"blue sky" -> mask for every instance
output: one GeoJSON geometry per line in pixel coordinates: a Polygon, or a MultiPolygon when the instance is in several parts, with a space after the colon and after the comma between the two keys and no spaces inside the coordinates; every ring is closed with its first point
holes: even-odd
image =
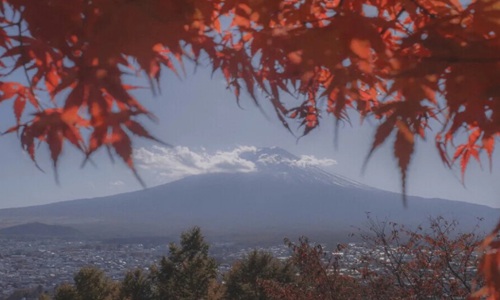
{"type": "MultiPolygon", "coordinates": [[[[372,142],[375,125],[367,122],[361,127],[355,117],[352,125],[341,126],[338,147],[333,144],[333,117],[323,116],[320,128],[298,141],[275,118],[273,112],[262,98],[263,107],[269,117],[264,116],[247,97],[242,98],[242,109],[237,106],[232,92],[228,90],[222,76],[217,74],[211,79],[209,69],[198,68],[195,74],[188,67],[188,76],[181,80],[170,74],[165,74],[161,81],[162,94],[154,97],[148,89],[138,91],[137,95],[158,118],[157,124],[144,119],[145,126],[156,136],[162,140],[194,154],[212,158],[215,152],[230,153],[238,146],[279,146],[297,155],[305,155],[328,161],[335,160],[336,164],[325,164],[324,169],[356,180],[371,186],[392,191],[400,191],[400,179],[390,143],[377,150],[371,159],[366,170],[362,173],[362,164],[372,142]]],[[[45,173],[38,171],[26,154],[21,151],[19,141],[14,134],[0,138],[0,164],[2,168],[0,184],[1,197],[0,208],[32,205],[72,199],[96,197],[141,189],[140,185],[125,166],[118,161],[113,165],[104,150],[99,152],[93,158],[95,166],[89,164],[81,170],[82,155],[66,145],[59,163],[60,185],[55,182],[48,153],[43,145],[37,153],[39,162],[45,173]]],[[[483,169],[476,163],[471,163],[466,174],[466,187],[461,185],[459,167],[449,170],[442,164],[434,147],[433,136],[429,141],[418,145],[409,170],[408,185],[408,194],[466,201],[500,207],[498,196],[500,192],[498,165],[500,158],[498,151],[494,154],[493,169],[490,174],[487,160],[483,159],[483,169]]],[[[139,166],[139,171],[149,187],[174,179],[159,175],[158,170],[139,166]]],[[[9,102],[0,104],[0,130],[12,124],[12,106],[9,102]]],[[[155,143],[134,138],[134,148],[152,152],[155,143]]],[[[299,124],[291,123],[293,129],[299,124]]],[[[287,101],[298,101],[291,98],[287,101]]]]}

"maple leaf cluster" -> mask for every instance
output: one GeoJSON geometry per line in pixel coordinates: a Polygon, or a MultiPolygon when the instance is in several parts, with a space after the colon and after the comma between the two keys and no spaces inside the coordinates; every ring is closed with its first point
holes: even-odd
{"type": "Polygon", "coordinates": [[[17,123],[5,132],[19,132],[22,146],[35,162],[35,145],[38,140],[48,144],[55,168],[66,140],[84,153],[87,159],[99,148],[104,147],[114,151],[135,172],[132,156],[131,134],[157,140],[136,120],[141,116],[153,117],[130,92],[135,88],[124,83],[123,76],[127,74],[138,75],[143,70],[152,82],[158,81],[163,65],[176,73],[173,60],[181,61],[182,57],[197,59],[202,48],[209,54],[211,49],[215,49],[214,38],[206,35],[218,21],[216,17],[216,4],[209,1],[127,1],[104,1],[68,0],[42,1],[1,1],[1,15],[0,45],[3,49],[1,67],[9,73],[19,70],[26,75],[26,83],[4,81],[0,83],[0,101],[13,99],[17,123]],[[52,101],[50,109],[41,106],[40,95],[47,95],[52,101]],[[27,103],[32,106],[30,110],[26,110],[27,103]],[[28,115],[23,118],[25,110],[28,115]]]}
{"type": "Polygon", "coordinates": [[[357,254],[359,259],[354,266],[345,263],[352,254],[350,245],[338,245],[333,252],[327,251],[320,245],[311,244],[306,238],[300,238],[297,244],[284,239],[291,252],[290,262],[295,266],[296,275],[294,282],[280,282],[272,278],[258,281],[270,299],[392,299],[481,299],[480,292],[472,294],[472,285],[481,286],[482,282],[473,269],[477,264],[476,252],[483,236],[477,232],[478,226],[467,233],[457,233],[458,221],[439,217],[430,219],[428,224],[413,229],[388,221],[378,221],[367,215],[367,228],[360,228],[357,236],[362,242],[365,251],[357,254]]]}
{"type": "Polygon", "coordinates": [[[265,99],[270,101],[283,125],[290,130],[290,120],[296,120],[306,134],[318,126],[323,115],[330,113],[338,120],[348,120],[352,112],[380,120],[370,154],[390,136],[394,136],[394,154],[401,172],[404,194],[407,171],[417,140],[427,138],[432,124],[439,127],[434,137],[443,162],[449,166],[459,160],[463,174],[471,157],[479,160],[481,150],[491,158],[500,129],[498,79],[500,74],[498,37],[500,4],[492,0],[478,0],[465,7],[457,0],[375,0],[331,1],[196,0],[183,1],[165,0],[136,1],[130,0],[54,0],[48,1],[2,0],[0,10],[1,67],[5,72],[0,87],[0,102],[12,100],[17,124],[5,132],[20,132],[22,146],[35,161],[35,141],[48,143],[54,166],[67,140],[88,157],[102,146],[112,149],[134,170],[130,133],[154,139],[137,120],[140,116],[152,116],[131,93],[132,86],[124,84],[123,75],[147,75],[153,89],[157,89],[161,72],[169,70],[177,74],[184,61],[208,57],[213,70],[222,72],[238,99],[242,89],[247,91],[256,103],[265,99]],[[25,83],[8,81],[13,71],[22,71],[26,76],[25,83]],[[46,95],[54,101],[50,109],[43,107],[39,99],[46,95]],[[298,101],[282,100],[284,92],[296,96],[298,101]],[[455,137],[465,133],[469,139],[455,142],[455,137]],[[90,134],[82,134],[82,130],[89,130],[90,134]]]}
{"type": "Polygon", "coordinates": [[[436,145],[444,163],[449,166],[459,160],[463,175],[471,157],[479,160],[481,151],[485,151],[490,159],[500,130],[498,77],[499,67],[499,40],[496,35],[499,29],[500,4],[495,1],[478,0],[464,8],[458,0],[425,1],[421,0],[395,1],[388,0],[340,1],[225,1],[223,14],[233,8],[233,30],[227,32],[223,39],[226,43],[225,55],[214,61],[214,66],[220,67],[238,96],[242,84],[254,98],[255,87],[263,91],[271,101],[279,118],[287,128],[289,119],[298,119],[305,135],[319,125],[322,115],[330,113],[338,120],[348,120],[350,111],[359,113],[362,118],[373,117],[380,120],[369,155],[389,137],[394,136],[394,153],[401,171],[404,195],[407,170],[417,140],[427,138],[431,125],[439,128],[435,134],[436,145]],[[280,96],[285,92],[302,99],[296,104],[283,104],[280,96]],[[454,141],[457,136],[468,135],[467,141],[454,141]]]}
{"type": "Polygon", "coordinates": [[[500,38],[500,2],[493,0],[475,0],[466,6],[457,0],[240,0],[1,0],[0,5],[0,67],[2,76],[0,84],[0,102],[13,101],[15,124],[3,132],[18,132],[23,147],[34,161],[37,142],[47,143],[55,167],[65,144],[72,145],[88,158],[97,150],[104,147],[119,156],[134,171],[131,134],[155,140],[140,123],[141,116],[153,117],[132,93],[134,87],[125,84],[123,76],[145,74],[154,90],[158,89],[161,72],[183,72],[183,62],[208,58],[213,71],[221,72],[238,99],[242,89],[257,103],[270,101],[280,121],[291,131],[290,122],[297,122],[304,136],[318,126],[324,114],[332,114],[337,121],[346,120],[354,113],[380,121],[368,156],[390,137],[394,137],[394,152],[401,174],[404,195],[408,167],[417,141],[433,136],[442,160],[448,167],[458,161],[463,175],[471,158],[479,160],[482,151],[491,159],[495,143],[500,133],[500,38]],[[9,81],[13,73],[24,74],[25,81],[9,81]],[[295,100],[284,100],[284,94],[291,94],[295,100]],[[52,103],[46,104],[43,98],[50,98],[52,103]]]}

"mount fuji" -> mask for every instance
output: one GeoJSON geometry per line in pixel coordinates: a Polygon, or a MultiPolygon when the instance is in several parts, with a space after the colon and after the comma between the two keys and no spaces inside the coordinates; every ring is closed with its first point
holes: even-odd
{"type": "Polygon", "coordinates": [[[188,176],[173,182],[138,191],[99,198],[73,200],[44,205],[0,210],[0,227],[32,222],[39,222],[56,225],[68,225],[90,236],[102,237],[178,236],[179,232],[195,225],[200,226],[207,236],[222,240],[280,241],[284,236],[293,237],[306,235],[312,238],[332,237],[338,240],[347,240],[349,233],[357,231],[352,227],[363,227],[368,212],[373,218],[415,226],[426,223],[429,217],[442,216],[460,221],[460,230],[469,230],[477,224],[478,217],[482,219],[481,228],[488,232],[496,223],[500,215],[500,210],[481,205],[449,200],[408,197],[408,208],[404,208],[400,194],[379,190],[338,175],[324,171],[318,164],[312,163],[303,157],[298,157],[280,148],[252,148],[238,152],[238,159],[243,161],[249,166],[247,172],[228,172],[206,173],[188,176]]]}

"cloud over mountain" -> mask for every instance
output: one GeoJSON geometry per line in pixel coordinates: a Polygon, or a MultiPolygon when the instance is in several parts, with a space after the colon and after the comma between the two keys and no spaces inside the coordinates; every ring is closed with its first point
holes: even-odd
{"type": "Polygon", "coordinates": [[[134,156],[140,168],[149,170],[157,174],[166,180],[170,181],[193,175],[213,173],[244,173],[257,171],[265,167],[267,168],[274,165],[285,165],[302,168],[309,167],[321,167],[335,165],[336,161],[332,159],[321,159],[313,156],[305,155],[298,157],[290,154],[286,155],[282,155],[282,149],[276,148],[258,148],[251,146],[240,146],[228,151],[218,151],[214,153],[210,153],[203,149],[198,151],[193,150],[187,147],[178,146],[170,148],[157,146],[149,148],[140,148],[135,150],[134,156]]]}

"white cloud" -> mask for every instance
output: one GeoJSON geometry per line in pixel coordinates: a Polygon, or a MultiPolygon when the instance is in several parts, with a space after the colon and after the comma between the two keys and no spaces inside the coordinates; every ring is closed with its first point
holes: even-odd
{"type": "Polygon", "coordinates": [[[278,164],[282,163],[297,167],[305,168],[306,167],[326,167],[331,166],[337,164],[336,160],[330,159],[320,159],[313,156],[305,155],[301,156],[297,159],[284,158],[274,154],[270,155],[265,154],[258,157],[258,162],[265,165],[269,165],[278,164]]]}
{"type": "Polygon", "coordinates": [[[137,161],[140,168],[150,170],[157,173],[168,180],[176,180],[191,175],[211,173],[232,172],[251,172],[256,171],[256,167],[254,163],[240,157],[240,154],[246,152],[256,152],[256,147],[240,147],[236,148],[231,151],[218,151],[214,154],[210,154],[203,150],[199,152],[192,151],[187,147],[176,147],[170,148],[154,146],[150,149],[142,148],[135,150],[134,156],[137,161]]]}
{"type": "Polygon", "coordinates": [[[320,159],[313,156],[303,155],[298,158],[300,159],[292,162],[295,165],[299,167],[305,167],[310,166],[319,167],[323,167],[335,165],[338,163],[335,160],[331,159],[320,159]]]}
{"type": "Polygon", "coordinates": [[[139,148],[134,151],[134,156],[139,168],[146,170],[160,177],[159,180],[164,182],[180,179],[187,176],[211,173],[229,173],[254,172],[263,166],[269,166],[275,164],[287,164],[291,166],[303,168],[306,167],[326,167],[336,164],[336,161],[332,159],[320,159],[313,156],[303,155],[296,159],[281,156],[274,154],[260,154],[256,147],[246,146],[240,146],[228,151],[218,151],[214,153],[209,153],[203,148],[198,151],[191,150],[190,148],[181,146],[169,148],[157,146],[149,148],[139,148]],[[244,155],[245,154],[256,154],[259,153],[259,157],[244,155]]]}

